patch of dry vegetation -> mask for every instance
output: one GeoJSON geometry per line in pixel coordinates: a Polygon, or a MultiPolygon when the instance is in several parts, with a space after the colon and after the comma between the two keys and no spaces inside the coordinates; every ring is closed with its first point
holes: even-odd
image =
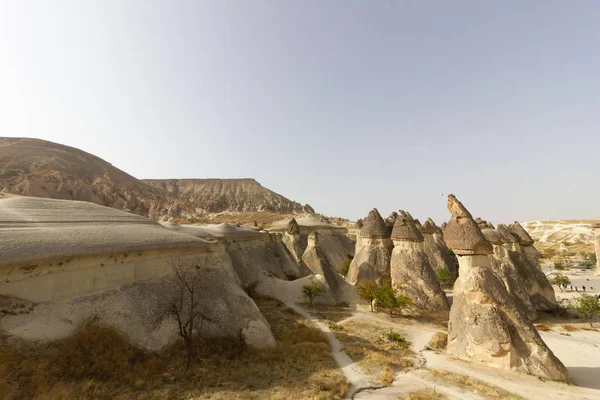
{"type": "Polygon", "coordinates": [[[332,357],[329,343],[321,331],[276,300],[257,300],[257,304],[270,324],[277,342],[277,348],[265,350],[248,349],[239,339],[221,338],[198,340],[195,358],[190,369],[186,369],[186,355],[181,343],[158,353],[146,352],[133,346],[115,330],[101,326],[92,321],[79,329],[69,338],[43,346],[3,339],[0,348],[0,398],[4,400],[21,399],[135,399],[193,398],[230,399],[281,399],[296,398],[319,399],[338,399],[344,396],[348,388],[348,383],[332,357]]]}
{"type": "Polygon", "coordinates": [[[428,347],[434,350],[445,350],[447,345],[447,339],[448,335],[446,333],[440,332],[436,332],[428,344],[428,347]]]}
{"type": "Polygon", "coordinates": [[[317,304],[313,304],[312,308],[307,303],[303,303],[299,305],[313,315],[322,320],[324,320],[324,322],[337,323],[348,318],[352,316],[352,309],[348,307],[317,304]]]}
{"type": "Polygon", "coordinates": [[[407,395],[403,400],[445,400],[449,397],[435,391],[435,389],[423,389],[421,390],[412,392],[407,395]]]}
{"type": "Polygon", "coordinates": [[[565,331],[571,332],[573,331],[577,331],[580,329],[575,326],[567,324],[562,325],[562,327],[565,331]]]}
{"type": "Polygon", "coordinates": [[[547,332],[548,331],[552,331],[552,329],[549,325],[540,323],[541,324],[536,324],[535,327],[536,327],[538,331],[543,331],[547,332]]]}
{"type": "Polygon", "coordinates": [[[526,400],[522,397],[517,395],[496,387],[490,385],[482,381],[463,375],[452,373],[444,370],[430,369],[432,374],[435,379],[444,383],[459,387],[466,390],[475,391],[481,396],[486,399],[493,400],[526,400]]]}
{"type": "Polygon", "coordinates": [[[379,378],[381,385],[385,387],[389,386],[394,382],[395,376],[395,371],[389,366],[385,366],[382,370],[382,371],[379,378]]]}
{"type": "Polygon", "coordinates": [[[335,332],[336,337],[345,345],[345,351],[352,360],[359,363],[364,370],[368,373],[374,375],[380,372],[383,368],[388,367],[394,370],[413,366],[412,358],[414,354],[408,348],[408,343],[400,344],[386,339],[387,331],[379,327],[369,324],[361,322],[350,321],[343,324],[344,330],[335,332]]]}

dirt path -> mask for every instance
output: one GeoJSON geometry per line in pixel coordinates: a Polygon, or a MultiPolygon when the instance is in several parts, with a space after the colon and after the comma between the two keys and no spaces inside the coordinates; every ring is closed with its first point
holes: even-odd
{"type": "Polygon", "coordinates": [[[350,388],[347,396],[353,398],[354,394],[369,387],[378,386],[373,377],[368,375],[344,352],[342,344],[331,331],[327,325],[301,307],[293,303],[289,302],[285,305],[315,324],[326,336],[332,348],[332,355],[340,367],[350,384],[350,388]]]}
{"type": "Polygon", "coordinates": [[[367,375],[343,350],[343,346],[325,324],[305,310],[294,304],[287,305],[315,323],[327,336],[332,346],[333,355],[351,384],[350,397],[356,399],[393,400],[402,399],[410,392],[422,389],[433,389],[451,399],[485,399],[479,393],[459,388],[450,384],[441,384],[433,379],[425,368],[433,368],[471,377],[531,400],[565,400],[569,399],[588,400],[600,399],[600,357],[599,347],[594,347],[593,341],[542,333],[544,340],[569,369],[570,376],[578,386],[541,380],[536,377],[489,367],[481,364],[459,361],[425,348],[435,333],[444,330],[434,325],[423,323],[406,323],[402,320],[394,321],[383,315],[360,310],[353,311],[352,316],[336,323],[341,324],[350,321],[363,322],[379,326],[383,329],[393,328],[401,332],[411,343],[411,349],[415,354],[415,367],[407,369],[398,373],[393,384],[385,388],[379,388],[375,377],[367,375]]]}

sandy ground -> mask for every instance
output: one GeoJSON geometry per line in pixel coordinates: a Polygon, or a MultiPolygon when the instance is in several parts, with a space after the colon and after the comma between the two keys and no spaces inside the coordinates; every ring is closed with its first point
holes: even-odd
{"type": "MultiPolygon", "coordinates": [[[[600,399],[600,331],[583,330],[588,324],[579,320],[553,321],[551,332],[540,332],[543,338],[551,349],[567,367],[573,384],[544,381],[536,377],[499,369],[476,363],[470,363],[454,359],[442,353],[426,350],[425,347],[436,331],[445,331],[436,325],[417,322],[411,325],[400,319],[394,320],[381,313],[372,313],[362,309],[356,310],[353,315],[339,324],[352,320],[378,325],[385,329],[391,327],[405,336],[411,343],[411,349],[417,354],[416,367],[407,369],[397,374],[394,384],[386,388],[364,389],[370,386],[378,386],[377,378],[368,375],[344,353],[342,345],[335,338],[326,325],[317,321],[304,310],[297,306],[289,305],[306,317],[311,318],[328,336],[332,344],[334,356],[351,383],[350,397],[355,393],[354,399],[399,399],[413,391],[421,389],[434,389],[452,399],[483,399],[482,395],[450,384],[441,384],[433,379],[431,375],[425,368],[440,369],[477,379],[520,396],[526,399],[539,400],[565,399],[594,400],[600,399]],[[571,336],[565,336],[566,331],[562,328],[563,322],[580,328],[580,330],[567,332],[571,336]]],[[[582,274],[577,277],[587,283],[588,276],[582,274]]],[[[600,289],[600,277],[596,277],[597,285],[600,289]]]]}

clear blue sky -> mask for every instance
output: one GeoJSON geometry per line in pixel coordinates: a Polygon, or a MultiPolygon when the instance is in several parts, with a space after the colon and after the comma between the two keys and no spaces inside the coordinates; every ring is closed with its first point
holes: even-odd
{"type": "Polygon", "coordinates": [[[420,218],[448,219],[445,194],[455,193],[474,214],[497,221],[581,218],[600,218],[600,22],[600,1],[428,1],[424,0],[338,1],[34,1],[0,1],[0,135],[36,137],[74,146],[99,156],[138,178],[253,177],[265,186],[328,215],[358,218],[375,206],[384,214],[401,207],[420,218]]]}

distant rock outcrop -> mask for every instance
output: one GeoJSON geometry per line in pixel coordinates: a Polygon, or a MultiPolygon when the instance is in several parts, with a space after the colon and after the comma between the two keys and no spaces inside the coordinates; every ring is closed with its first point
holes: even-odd
{"type": "Polygon", "coordinates": [[[139,180],[98,157],[75,148],[38,139],[22,138],[0,138],[0,192],[26,196],[85,201],[145,216],[155,220],[193,216],[198,212],[220,212],[224,211],[245,212],[267,211],[278,213],[314,213],[312,207],[294,202],[262,186],[253,179],[197,179],[139,180]]]}
{"type": "Polygon", "coordinates": [[[448,353],[455,357],[471,361],[477,361],[502,368],[528,373],[546,379],[565,381],[569,380],[567,370],[546,345],[533,325],[507,290],[503,282],[492,269],[492,247],[466,209],[454,196],[450,195],[448,201],[448,209],[453,215],[444,230],[444,238],[458,256],[460,267],[460,275],[454,286],[454,298],[450,313],[450,319],[448,327],[448,353]]]}
{"type": "Polygon", "coordinates": [[[150,186],[161,190],[185,203],[204,210],[217,213],[225,211],[248,212],[266,211],[278,213],[285,213],[304,212],[315,213],[309,205],[303,206],[299,203],[290,200],[260,185],[255,179],[246,178],[244,179],[147,179],[141,181],[150,186]]]}
{"type": "Polygon", "coordinates": [[[394,244],[390,262],[390,269],[391,283],[397,293],[410,297],[413,303],[406,308],[407,313],[416,316],[431,316],[441,318],[447,318],[449,308],[448,301],[434,270],[431,266],[424,250],[424,238],[415,225],[411,216],[401,211],[401,215],[397,217],[391,236],[394,244]]]}
{"type": "Polygon", "coordinates": [[[600,223],[597,223],[592,226],[593,229],[595,234],[595,238],[594,245],[595,243],[596,261],[596,270],[595,275],[600,276],[600,223]]]}
{"type": "Polygon", "coordinates": [[[356,252],[354,257],[350,265],[348,274],[345,280],[354,286],[364,280],[373,280],[379,283],[390,279],[390,260],[393,244],[388,234],[388,229],[385,222],[379,213],[375,207],[368,215],[357,239],[356,252]]]}

